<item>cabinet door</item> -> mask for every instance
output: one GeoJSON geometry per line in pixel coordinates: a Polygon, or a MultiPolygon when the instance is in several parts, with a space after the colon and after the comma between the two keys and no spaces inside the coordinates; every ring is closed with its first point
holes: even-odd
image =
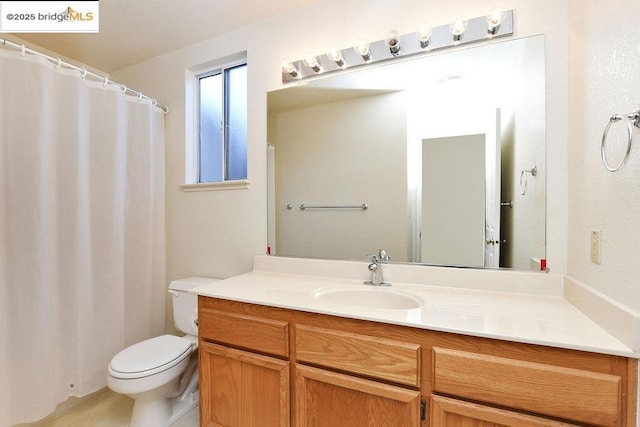
{"type": "Polygon", "coordinates": [[[430,413],[430,427],[497,427],[502,426],[525,427],[549,427],[574,426],[574,424],[568,424],[547,419],[482,405],[435,395],[431,397],[430,413]]]}
{"type": "Polygon", "coordinates": [[[286,427],[290,425],[289,363],[274,358],[251,353],[201,341],[199,352],[200,362],[200,397],[201,427],[286,427]]]}
{"type": "Polygon", "coordinates": [[[420,425],[420,393],[415,391],[306,366],[296,365],[295,395],[296,427],[354,427],[394,426],[411,427],[420,425]]]}

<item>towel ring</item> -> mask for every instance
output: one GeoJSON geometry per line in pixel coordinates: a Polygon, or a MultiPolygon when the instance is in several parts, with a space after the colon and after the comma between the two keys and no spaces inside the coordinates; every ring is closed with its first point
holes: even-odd
{"type": "Polygon", "coordinates": [[[601,155],[603,163],[606,169],[611,172],[615,172],[621,169],[625,164],[629,156],[633,139],[633,127],[630,119],[624,116],[615,113],[610,119],[609,122],[605,128],[602,138],[601,147],[601,155]],[[606,148],[608,132],[612,124],[617,122],[623,119],[626,124],[628,138],[627,143],[626,152],[622,160],[617,166],[613,167],[608,162],[606,155],[606,148]]]}
{"type": "Polygon", "coordinates": [[[527,184],[527,174],[531,174],[533,177],[537,176],[537,168],[538,167],[534,166],[530,169],[522,169],[520,177],[520,192],[521,196],[526,194],[527,184]]]}
{"type": "Polygon", "coordinates": [[[524,169],[521,171],[520,180],[520,193],[521,195],[525,195],[526,194],[527,182],[526,176],[526,172],[524,169]],[[524,185],[523,187],[523,183],[524,181],[524,185]]]}

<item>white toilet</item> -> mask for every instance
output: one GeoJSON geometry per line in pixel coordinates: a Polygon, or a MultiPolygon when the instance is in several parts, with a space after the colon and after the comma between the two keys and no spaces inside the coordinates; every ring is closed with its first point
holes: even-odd
{"type": "Polygon", "coordinates": [[[173,305],[174,323],[177,329],[187,334],[183,337],[171,335],[163,335],[137,343],[126,348],[115,355],[109,364],[107,382],[108,387],[115,392],[126,395],[135,400],[130,427],[167,427],[198,404],[197,335],[197,296],[188,293],[189,289],[211,283],[218,279],[192,277],[171,282],[168,292],[172,295],[173,305]]]}

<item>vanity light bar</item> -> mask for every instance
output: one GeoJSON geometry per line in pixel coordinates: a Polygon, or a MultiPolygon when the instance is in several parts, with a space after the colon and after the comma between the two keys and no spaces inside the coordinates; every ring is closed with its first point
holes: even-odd
{"type": "Polygon", "coordinates": [[[453,34],[449,24],[433,28],[428,42],[420,41],[414,32],[398,36],[399,51],[395,47],[390,49],[389,39],[376,41],[362,46],[368,46],[368,55],[362,55],[363,47],[359,45],[360,53],[353,48],[337,50],[314,57],[316,61],[311,63],[312,67],[303,60],[283,63],[282,76],[282,82],[287,83],[343,70],[415,55],[474,43],[478,43],[500,37],[512,36],[514,27],[513,10],[508,10],[502,16],[502,20],[497,26],[491,19],[495,17],[495,12],[491,15],[474,18],[466,21],[466,27],[461,34],[453,34]]]}

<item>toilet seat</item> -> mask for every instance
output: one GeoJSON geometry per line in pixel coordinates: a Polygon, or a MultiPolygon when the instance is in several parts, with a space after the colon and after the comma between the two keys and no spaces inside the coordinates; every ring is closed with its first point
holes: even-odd
{"type": "Polygon", "coordinates": [[[192,353],[194,345],[192,341],[176,336],[167,334],[142,341],[124,349],[114,356],[110,363],[108,368],[109,374],[115,378],[124,379],[134,379],[147,377],[162,372],[171,368],[178,364],[186,358],[192,353]]]}

